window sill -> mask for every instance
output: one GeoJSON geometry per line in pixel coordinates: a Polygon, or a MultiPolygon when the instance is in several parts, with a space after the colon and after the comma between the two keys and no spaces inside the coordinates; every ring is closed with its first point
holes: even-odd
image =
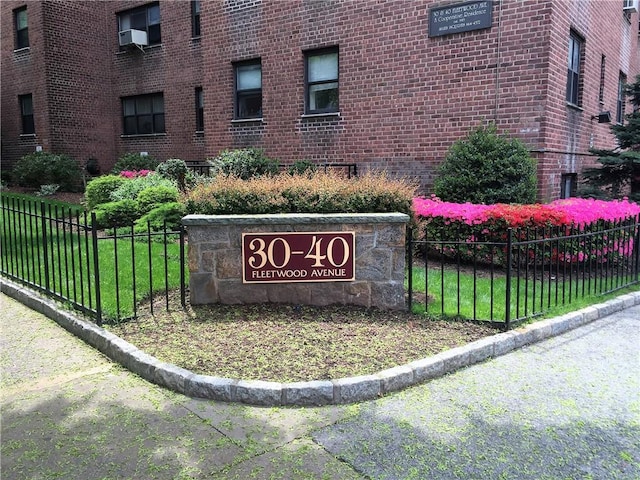
{"type": "Polygon", "coordinates": [[[30,46],[26,46],[28,47],[23,47],[18,49],[14,49],[13,52],[15,54],[27,53],[30,52],[30,46]]]}
{"type": "Polygon", "coordinates": [[[341,116],[340,112],[327,112],[329,113],[308,114],[304,114],[300,117],[304,120],[312,120],[318,118],[318,119],[325,118],[341,118],[341,116]]]}
{"type": "Polygon", "coordinates": [[[257,118],[239,119],[235,119],[231,120],[232,125],[254,124],[261,124],[264,122],[262,117],[257,118]]]}
{"type": "Polygon", "coordinates": [[[200,43],[201,39],[201,36],[195,36],[190,38],[191,42],[196,43],[200,43]]]}
{"type": "Polygon", "coordinates": [[[584,109],[578,105],[569,102],[566,103],[567,107],[568,107],[574,110],[582,112],[584,111],[584,109]]]}
{"type": "Polygon", "coordinates": [[[196,130],[195,133],[196,136],[204,136],[204,130],[196,130]]]}
{"type": "Polygon", "coordinates": [[[18,136],[21,138],[35,138],[36,136],[36,134],[35,133],[31,133],[25,134],[23,133],[18,136]]]}
{"type": "Polygon", "coordinates": [[[131,134],[125,135],[127,134],[122,134],[121,133],[120,138],[126,139],[131,138],[145,138],[162,137],[166,137],[166,133],[154,133],[152,134],[131,134]]]}

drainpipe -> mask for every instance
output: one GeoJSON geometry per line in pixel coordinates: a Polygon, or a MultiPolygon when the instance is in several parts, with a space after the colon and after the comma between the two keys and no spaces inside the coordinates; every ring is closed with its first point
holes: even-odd
{"type": "Polygon", "coordinates": [[[502,26],[501,24],[502,20],[502,10],[503,0],[498,0],[499,9],[498,10],[498,24],[497,47],[497,59],[495,77],[495,82],[496,86],[495,95],[494,119],[494,123],[498,123],[498,116],[500,93],[499,95],[500,81],[501,55],[501,48],[502,26]]]}

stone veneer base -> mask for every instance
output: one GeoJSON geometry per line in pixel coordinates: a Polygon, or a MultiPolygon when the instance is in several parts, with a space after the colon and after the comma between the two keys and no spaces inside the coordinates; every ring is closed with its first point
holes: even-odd
{"type": "Polygon", "coordinates": [[[370,214],[288,214],[266,215],[188,215],[181,220],[188,232],[189,284],[191,305],[219,303],[230,304],[264,303],[287,303],[320,306],[335,304],[374,307],[389,310],[407,310],[404,292],[406,227],[409,220],[408,215],[397,213],[374,213],[370,214]],[[299,282],[277,283],[273,282],[243,283],[242,233],[270,233],[275,232],[355,232],[355,250],[352,254],[355,262],[355,281],[299,282]]]}

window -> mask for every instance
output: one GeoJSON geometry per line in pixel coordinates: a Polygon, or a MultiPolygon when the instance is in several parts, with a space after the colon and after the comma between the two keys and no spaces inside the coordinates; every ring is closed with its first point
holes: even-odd
{"type": "Polygon", "coordinates": [[[19,49],[29,47],[28,27],[27,10],[27,6],[14,10],[15,27],[16,35],[16,49],[19,49]]]}
{"type": "Polygon", "coordinates": [[[338,100],[338,48],[332,48],[320,51],[308,52],[305,57],[305,90],[306,94],[305,105],[305,111],[309,114],[338,112],[339,105],[338,100]]]}
{"type": "Polygon", "coordinates": [[[119,31],[132,29],[141,30],[147,32],[148,45],[152,45],[161,43],[160,14],[160,6],[156,3],[123,12],[118,15],[119,31]]]}
{"type": "Polygon", "coordinates": [[[245,119],[258,118],[262,117],[262,85],[261,62],[257,61],[246,62],[235,65],[235,90],[236,94],[235,103],[235,119],[245,119]]]}
{"type": "Polygon", "coordinates": [[[164,102],[162,93],[158,93],[131,97],[122,98],[124,132],[125,135],[153,134],[165,132],[164,102]]]}
{"type": "Polygon", "coordinates": [[[625,93],[626,75],[620,73],[619,77],[617,97],[616,112],[616,122],[619,124],[623,124],[624,120],[625,110],[625,93]]]}
{"type": "Polygon", "coordinates": [[[567,84],[566,99],[568,103],[578,106],[580,105],[580,77],[581,59],[583,46],[583,42],[573,31],[570,36],[568,58],[568,67],[567,84]]]}
{"type": "Polygon", "coordinates": [[[35,134],[35,128],[33,110],[33,103],[31,94],[19,96],[19,100],[21,112],[22,126],[22,134],[35,134]]]}
{"type": "Polygon", "coordinates": [[[604,105],[604,98],[605,76],[605,67],[606,59],[605,55],[602,55],[601,58],[600,80],[599,91],[599,102],[604,105]]]}
{"type": "Polygon", "coordinates": [[[562,174],[561,179],[561,193],[560,198],[563,199],[574,197],[576,194],[577,174],[573,173],[567,174],[562,174]]]}
{"type": "Polygon", "coordinates": [[[192,14],[192,37],[198,37],[201,35],[200,22],[200,0],[194,0],[191,2],[192,14]]]}
{"type": "Polygon", "coordinates": [[[204,130],[204,110],[203,91],[202,87],[195,87],[195,95],[196,117],[196,131],[200,132],[204,130]]]}

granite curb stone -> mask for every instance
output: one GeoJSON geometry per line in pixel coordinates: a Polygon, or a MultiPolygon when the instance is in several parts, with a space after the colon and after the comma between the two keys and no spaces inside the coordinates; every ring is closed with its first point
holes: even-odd
{"type": "Polygon", "coordinates": [[[319,381],[297,382],[284,384],[283,393],[283,404],[287,405],[304,406],[324,405],[333,403],[334,387],[332,382],[327,380],[319,381]]]}
{"type": "Polygon", "coordinates": [[[212,377],[204,375],[196,375],[190,376],[185,385],[185,395],[196,398],[208,398],[215,399],[226,402],[232,402],[236,395],[236,388],[238,380],[226,378],[212,377]]]}
{"type": "Polygon", "coordinates": [[[63,309],[55,302],[4,278],[0,278],[0,291],[38,312],[52,319],[67,330],[121,365],[149,381],[191,397],[264,406],[304,406],[351,403],[374,399],[382,395],[439,377],[464,367],[503,355],[513,350],[563,333],[629,307],[640,304],[640,291],[626,294],[611,300],[570,313],[524,326],[508,332],[501,333],[401,366],[388,369],[373,375],[361,376],[331,380],[287,383],[232,379],[195,374],[188,370],[162,362],[108,331],[63,309]]]}

